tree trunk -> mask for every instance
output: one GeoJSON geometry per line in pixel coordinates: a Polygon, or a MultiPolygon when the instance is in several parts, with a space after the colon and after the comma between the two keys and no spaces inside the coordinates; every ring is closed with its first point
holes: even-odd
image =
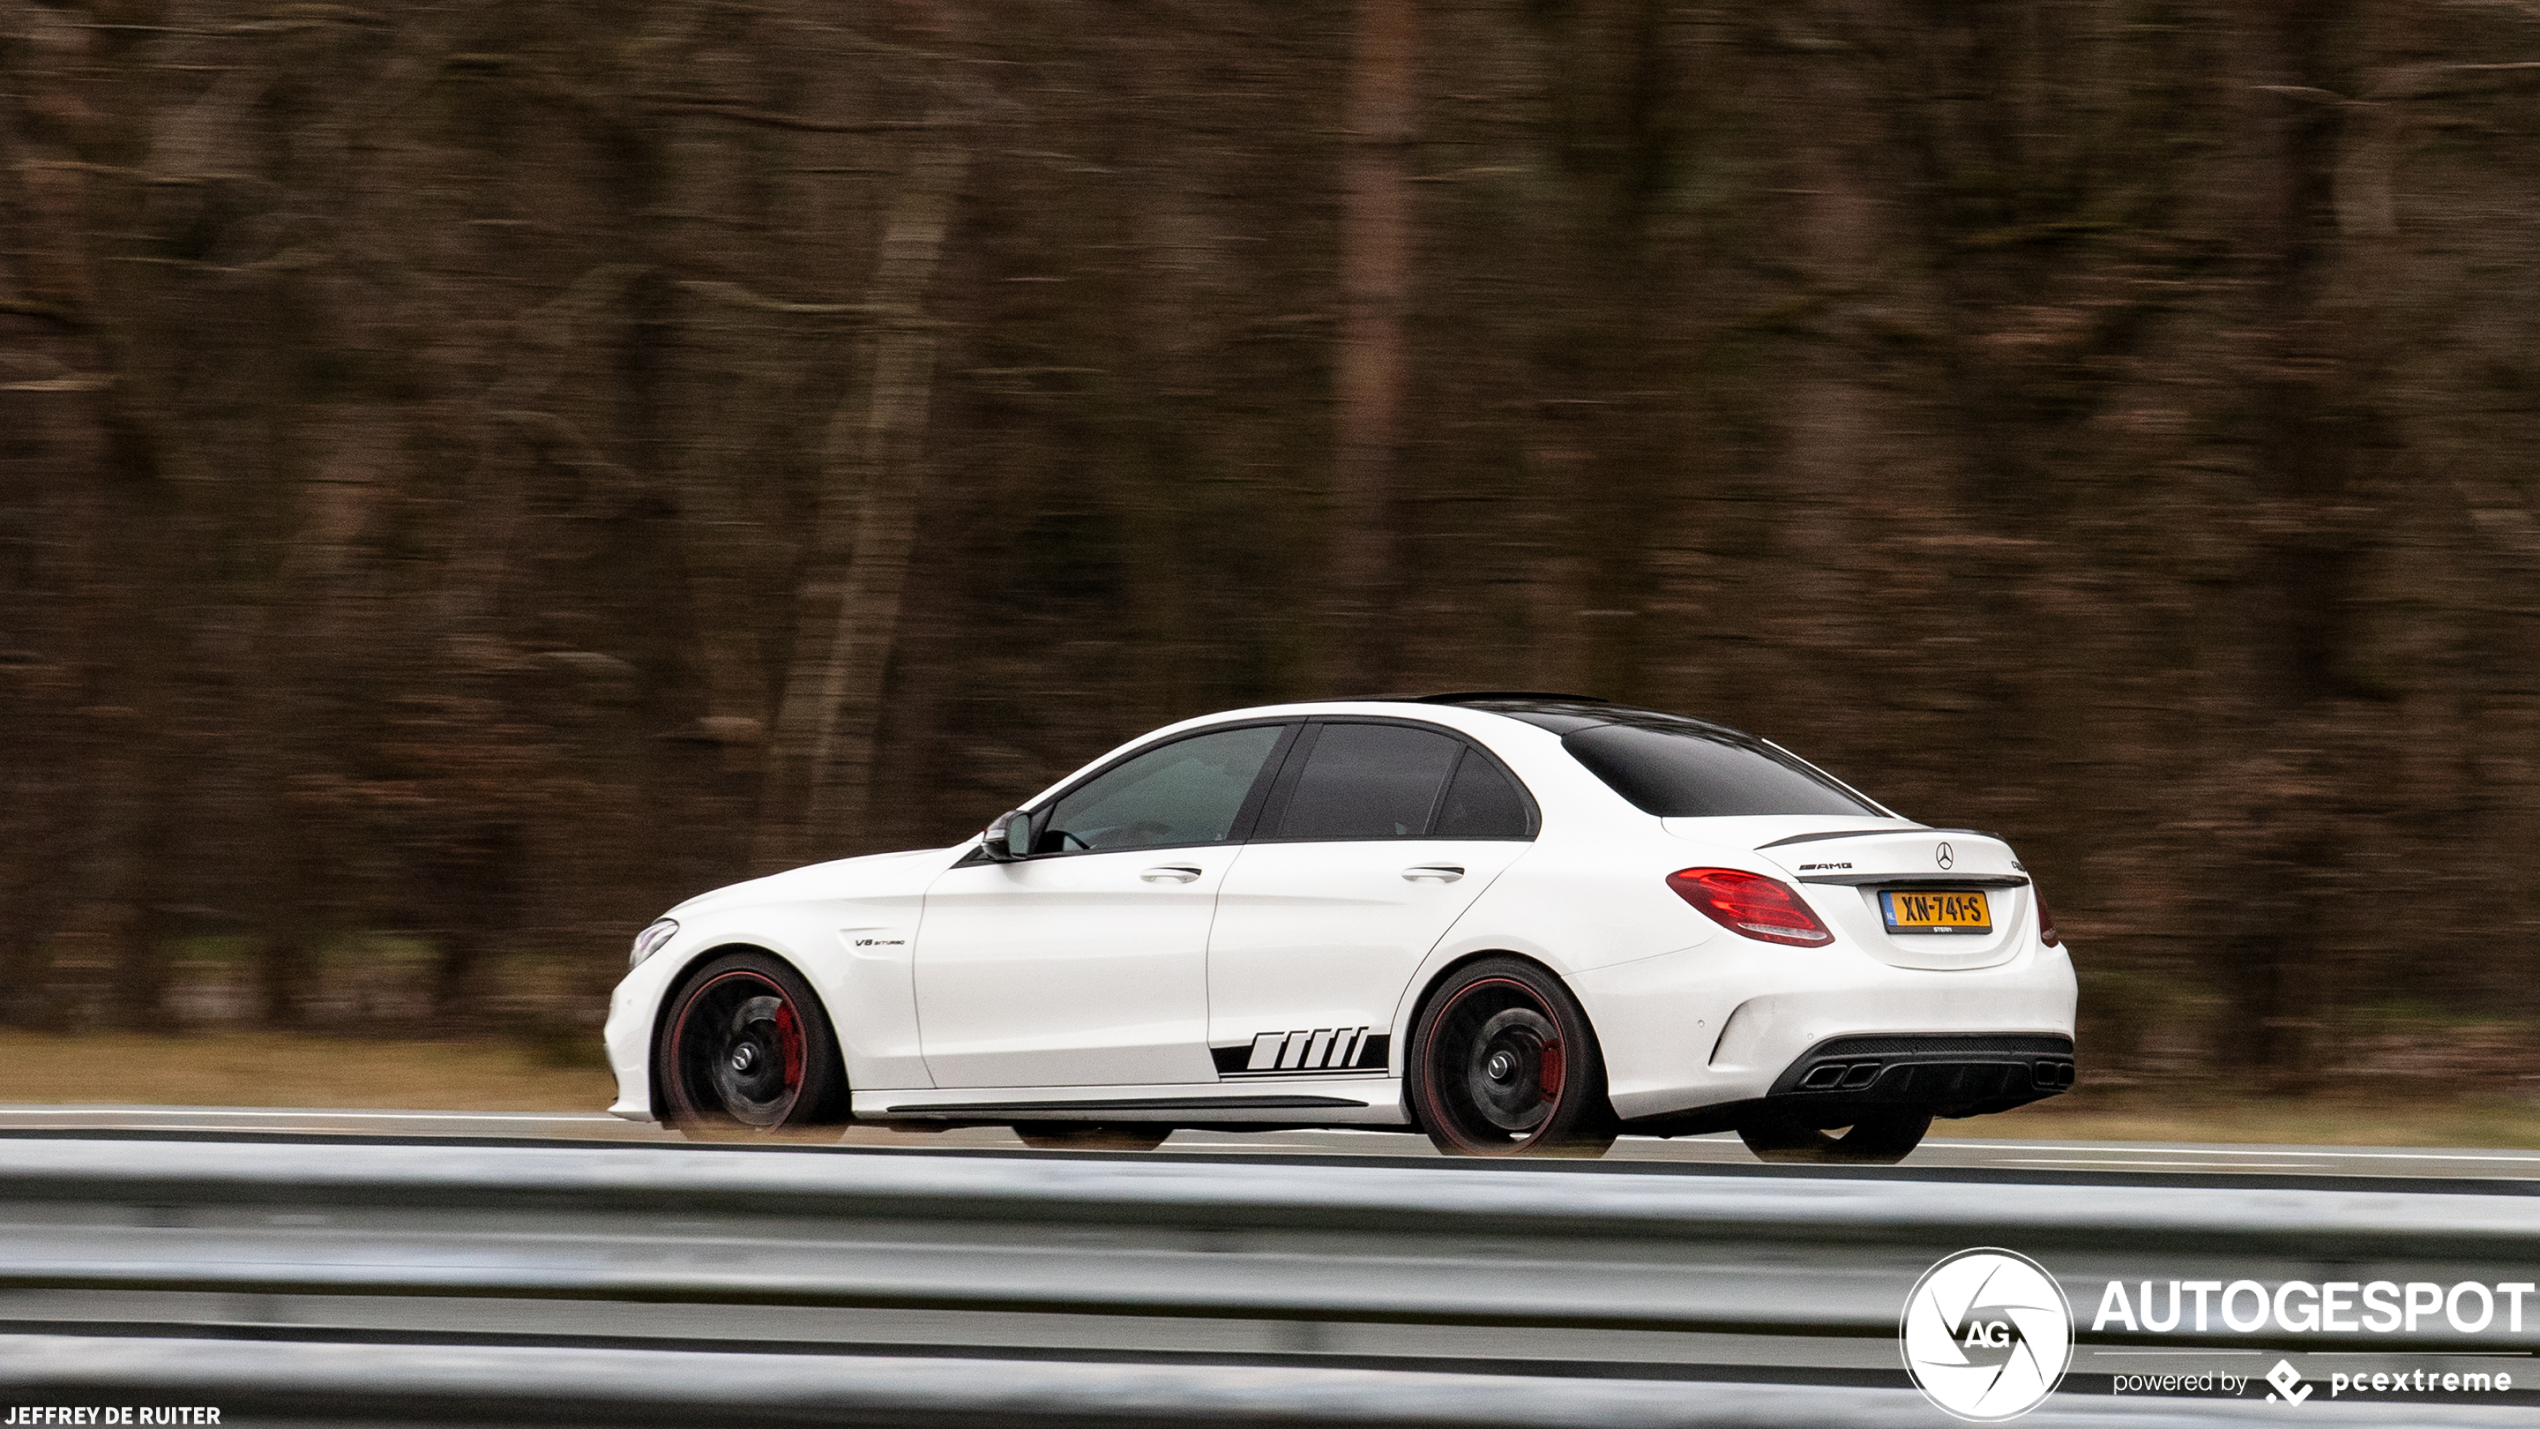
{"type": "Polygon", "coordinates": [[[2351,8],[2279,0],[2249,13],[2251,73],[2274,90],[2251,97],[2255,145],[2249,244],[2259,282],[2259,353],[2248,377],[2256,489],[2271,511],[2260,527],[2246,582],[2248,714],[2242,770],[2277,772],[2244,781],[2245,837],[2232,881],[2245,892],[2224,948],[2233,1002],[2231,1038],[2242,1060],[2283,1072],[2307,1061],[2316,1011],[2334,994],[2322,895],[2335,888],[2344,843],[2331,800],[2303,792],[2336,786],[2337,772],[2325,706],[2343,692],[2343,650],[2351,643],[2353,558],[2333,527],[2352,486],[2362,394],[2352,389],[2362,333],[2338,333],[2333,289],[2340,246],[2333,225],[2340,111],[2292,93],[2340,90],[2340,76],[2324,72],[2332,36],[2351,8]]]}
{"type": "Polygon", "coordinates": [[[911,170],[890,217],[868,306],[875,312],[870,381],[864,393],[842,404],[831,419],[824,448],[822,496],[816,543],[799,589],[794,639],[766,775],[755,867],[769,871],[833,854],[854,838],[867,813],[880,712],[925,482],[924,444],[938,336],[924,309],[969,156],[966,136],[949,112],[929,120],[935,133],[911,170]]]}
{"type": "Polygon", "coordinates": [[[1416,119],[1417,12],[1414,0],[1359,0],[1355,22],[1344,157],[1340,327],[1336,371],[1335,531],[1327,633],[1326,684],[1335,693],[1372,693],[1385,684],[1398,650],[1389,610],[1396,555],[1391,502],[1398,448],[1405,359],[1403,334],[1412,246],[1408,166],[1416,119]]]}

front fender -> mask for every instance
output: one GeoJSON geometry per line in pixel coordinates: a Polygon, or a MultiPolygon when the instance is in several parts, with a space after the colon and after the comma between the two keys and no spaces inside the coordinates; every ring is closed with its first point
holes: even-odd
{"type": "Polygon", "coordinates": [[[836,1035],[851,1087],[880,1090],[931,1087],[919,1047],[912,959],[927,885],[966,850],[957,848],[843,861],[803,869],[704,895],[672,910],[682,926],[671,942],[628,973],[613,993],[605,1040],[619,1092],[611,1112],[635,1119],[652,1118],[651,1056],[665,1002],[699,963],[734,948],[762,951],[786,961],[812,986],[836,1035]]]}

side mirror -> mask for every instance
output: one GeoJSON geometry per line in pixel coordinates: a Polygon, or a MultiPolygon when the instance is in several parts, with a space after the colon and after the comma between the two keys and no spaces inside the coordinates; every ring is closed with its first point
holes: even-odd
{"type": "Polygon", "coordinates": [[[1031,817],[1022,810],[1014,810],[999,816],[986,830],[982,839],[982,850],[990,860],[1002,862],[1017,860],[1030,854],[1031,817]]]}

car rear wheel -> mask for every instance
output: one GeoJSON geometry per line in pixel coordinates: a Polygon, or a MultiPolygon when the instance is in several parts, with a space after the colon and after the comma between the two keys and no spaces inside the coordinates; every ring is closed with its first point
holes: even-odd
{"type": "Polygon", "coordinates": [[[656,1058],[669,1123],[692,1138],[723,1139],[847,1121],[847,1085],[838,1048],[815,994],[791,967],[767,953],[737,952],[716,958],[697,971],[674,999],[656,1058]]]}
{"type": "Polygon", "coordinates": [[[1171,1133],[1171,1127],[1150,1127],[1132,1124],[1099,1124],[1052,1122],[1017,1123],[1013,1129],[1020,1140],[1028,1147],[1036,1149],[1149,1151],[1161,1146],[1171,1133]]]}
{"type": "Polygon", "coordinates": [[[1918,1147],[1933,1117],[1929,1111],[1899,1111],[1865,1114],[1839,1136],[1785,1117],[1764,1116],[1738,1127],[1740,1138],[1754,1155],[1767,1162],[1831,1164],[1896,1164],[1918,1147]]]}
{"type": "Polygon", "coordinates": [[[1491,958],[1458,970],[1430,999],[1417,1025],[1407,1064],[1410,1101],[1419,1124],[1440,1151],[1450,1155],[1535,1155],[1600,1156],[1612,1145],[1618,1130],[1606,1093],[1601,1056],[1583,1011],[1557,978],[1535,964],[1512,958],[1491,958]]]}

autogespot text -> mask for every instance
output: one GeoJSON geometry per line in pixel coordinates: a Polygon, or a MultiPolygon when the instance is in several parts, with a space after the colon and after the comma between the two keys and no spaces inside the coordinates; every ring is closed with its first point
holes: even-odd
{"type": "Polygon", "coordinates": [[[2281,1282],[2272,1287],[2254,1280],[2121,1281],[2108,1281],[2091,1328],[2096,1332],[2118,1329],[2134,1333],[2211,1332],[2217,1327],[2242,1334],[2272,1329],[2292,1333],[2414,1334],[2443,1325],[2459,1335],[2522,1331],[2526,1299],[2540,1289],[2534,1282],[2456,1283],[2371,1281],[2281,1282]]]}

